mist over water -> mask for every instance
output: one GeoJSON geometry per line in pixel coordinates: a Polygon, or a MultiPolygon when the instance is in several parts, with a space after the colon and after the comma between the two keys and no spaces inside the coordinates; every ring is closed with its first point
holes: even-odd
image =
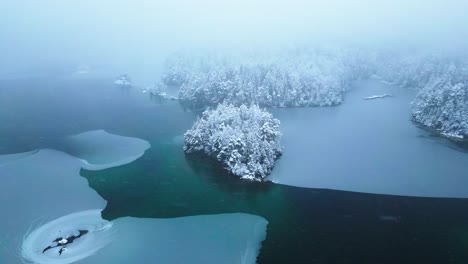
{"type": "Polygon", "coordinates": [[[465,13],[468,8],[468,1],[451,0],[447,1],[424,0],[404,1],[375,1],[367,0],[345,1],[336,0],[328,1],[274,1],[250,1],[246,0],[230,1],[200,0],[150,1],[141,0],[133,1],[1,1],[0,6],[0,55],[2,59],[0,73],[3,78],[17,74],[28,74],[61,75],[75,71],[79,65],[87,65],[90,72],[114,76],[121,73],[128,73],[138,82],[145,85],[154,83],[160,74],[162,62],[167,55],[180,50],[195,51],[210,50],[237,52],[245,49],[253,52],[302,45],[325,45],[387,47],[411,48],[415,50],[428,49],[454,53],[462,52],[468,38],[468,17],[465,13]]]}

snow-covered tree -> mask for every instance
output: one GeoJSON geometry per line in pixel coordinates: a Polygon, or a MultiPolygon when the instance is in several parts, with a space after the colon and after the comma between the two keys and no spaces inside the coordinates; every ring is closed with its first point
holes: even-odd
{"type": "Polygon", "coordinates": [[[170,58],[166,64],[166,73],[162,79],[164,85],[178,88],[178,98],[189,105],[197,107],[213,106],[223,102],[238,106],[244,104],[256,104],[269,107],[330,106],[342,103],[344,93],[354,80],[376,75],[385,80],[399,86],[418,90],[418,94],[413,102],[412,115],[415,122],[439,131],[443,135],[453,137],[467,137],[467,102],[466,93],[468,78],[468,58],[461,56],[454,57],[438,54],[428,54],[412,51],[408,52],[399,50],[340,49],[327,48],[323,49],[304,48],[272,53],[267,55],[241,56],[222,56],[210,54],[184,56],[180,54],[170,58]]]}
{"type": "Polygon", "coordinates": [[[413,115],[413,119],[417,122],[423,125],[438,130],[443,136],[458,138],[468,138],[468,67],[458,67],[453,64],[449,64],[443,74],[439,74],[433,77],[427,85],[419,91],[416,98],[412,104],[413,115]]]}
{"type": "Polygon", "coordinates": [[[319,50],[312,49],[299,52],[295,50],[281,53],[275,53],[268,56],[234,56],[194,55],[186,57],[179,55],[170,58],[166,64],[166,72],[161,80],[168,86],[179,85],[179,98],[198,106],[216,105],[223,102],[236,105],[247,104],[258,104],[262,106],[279,107],[318,106],[328,106],[340,104],[343,100],[343,93],[350,85],[351,81],[368,75],[369,69],[363,66],[362,53],[354,53],[347,50],[319,50]]]}
{"type": "Polygon", "coordinates": [[[200,118],[196,122],[191,129],[184,134],[185,144],[184,149],[186,153],[198,152],[202,152],[216,159],[222,163],[229,172],[246,179],[257,180],[261,180],[271,173],[275,160],[281,155],[282,151],[280,143],[281,133],[279,129],[280,124],[279,120],[274,118],[270,113],[256,105],[249,106],[243,105],[238,107],[225,103],[217,105],[217,108],[204,111],[200,118]]]}
{"type": "Polygon", "coordinates": [[[468,59],[462,56],[453,57],[433,54],[429,55],[423,54],[402,54],[389,53],[385,54],[381,54],[380,64],[377,64],[377,74],[383,78],[399,86],[418,90],[417,96],[412,103],[412,117],[415,122],[424,126],[438,131],[441,135],[453,138],[468,138],[468,59]]]}

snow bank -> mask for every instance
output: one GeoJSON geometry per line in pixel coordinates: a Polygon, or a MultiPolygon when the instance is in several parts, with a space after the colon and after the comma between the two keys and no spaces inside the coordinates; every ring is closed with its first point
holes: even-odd
{"type": "Polygon", "coordinates": [[[64,142],[67,153],[79,158],[84,162],[83,168],[90,170],[100,170],[130,163],[142,156],[146,150],[150,148],[150,144],[145,140],[111,134],[103,130],[96,130],[69,136],[64,142]]]}

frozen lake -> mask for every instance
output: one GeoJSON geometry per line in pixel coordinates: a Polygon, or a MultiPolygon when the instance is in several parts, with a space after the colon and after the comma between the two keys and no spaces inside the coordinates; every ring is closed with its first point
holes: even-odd
{"type": "Polygon", "coordinates": [[[272,109],[275,116],[281,120],[283,135],[284,154],[278,162],[269,179],[275,182],[300,187],[319,188],[381,194],[429,197],[449,197],[468,198],[468,155],[447,141],[430,135],[430,133],[415,126],[410,120],[410,103],[416,92],[410,90],[394,87],[376,80],[359,81],[346,96],[344,104],[338,107],[318,108],[272,109]],[[380,98],[373,100],[363,100],[363,98],[377,94],[392,94],[392,97],[380,98]]]}
{"type": "Polygon", "coordinates": [[[258,263],[286,262],[297,263],[445,263],[448,259],[455,263],[468,263],[465,241],[468,230],[468,201],[463,199],[422,198],[376,194],[446,197],[467,197],[463,189],[468,155],[452,144],[414,126],[409,119],[409,104],[414,92],[389,87],[374,80],[363,82],[347,94],[343,106],[325,108],[275,109],[271,111],[282,120],[284,154],[277,164],[271,178],[284,184],[246,182],[225,174],[215,162],[200,156],[185,156],[182,150],[182,134],[191,127],[197,115],[184,109],[175,101],[161,101],[137,90],[112,86],[112,80],[13,80],[0,82],[0,155],[18,153],[12,156],[0,156],[0,173],[3,177],[0,187],[0,206],[9,217],[0,220],[0,263],[13,263],[26,230],[62,216],[89,209],[103,210],[102,217],[118,230],[117,242],[78,263],[99,263],[117,256],[113,253],[127,247],[127,256],[138,261],[152,260],[178,262],[188,255],[201,262],[209,260],[235,263],[239,259],[252,260],[259,249],[258,263]],[[145,239],[164,248],[144,255],[146,247],[140,247],[137,242],[145,239]],[[69,204],[64,200],[56,199],[55,190],[84,198],[69,204]],[[228,226],[238,231],[214,237],[218,240],[224,237],[228,248],[207,238],[207,234],[222,234],[228,226]],[[363,101],[367,96],[391,93],[394,97],[363,101]],[[207,255],[193,244],[203,245],[219,254],[207,255]],[[184,243],[182,250],[166,242],[166,238],[184,243]],[[266,241],[258,247],[264,233],[260,232],[267,220],[266,241]],[[19,159],[23,162],[37,161],[12,167],[12,162],[19,159]],[[22,177],[16,179],[11,171],[21,172],[22,177]],[[392,116],[382,115],[380,111],[392,111],[392,116]],[[37,149],[50,149],[46,151],[33,152],[37,149]],[[347,191],[323,190],[325,188],[347,191]],[[369,192],[367,194],[346,191],[369,192]]]}

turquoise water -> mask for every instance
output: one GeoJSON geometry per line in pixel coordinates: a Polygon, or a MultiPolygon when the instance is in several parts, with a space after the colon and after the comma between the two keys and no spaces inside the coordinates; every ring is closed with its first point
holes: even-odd
{"type": "MultiPolygon", "coordinates": [[[[180,216],[240,212],[255,214],[263,217],[269,221],[267,236],[257,260],[261,263],[468,263],[468,199],[421,198],[367,194],[319,189],[293,187],[270,183],[254,183],[242,181],[225,173],[218,164],[202,156],[194,155],[186,156],[182,150],[182,135],[194,122],[197,114],[184,109],[175,101],[162,101],[133,89],[111,86],[111,80],[14,80],[0,82],[0,154],[21,152],[39,148],[64,149],[63,140],[66,136],[90,130],[101,129],[120,135],[136,137],[149,141],[152,147],[141,158],[130,164],[101,171],[81,171],[81,175],[89,180],[89,184],[109,203],[102,215],[109,220],[125,216],[166,218],[180,216]]],[[[444,147],[457,151],[447,141],[444,147]]]]}

